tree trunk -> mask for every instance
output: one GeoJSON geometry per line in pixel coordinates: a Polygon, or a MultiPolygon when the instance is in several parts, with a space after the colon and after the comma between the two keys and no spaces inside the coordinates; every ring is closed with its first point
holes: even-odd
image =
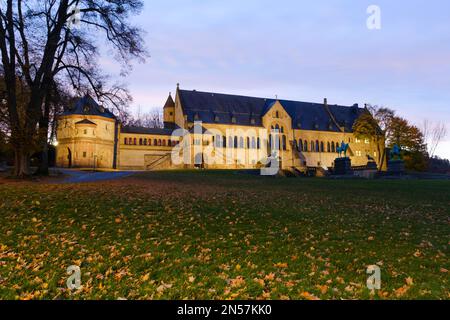
{"type": "Polygon", "coordinates": [[[15,155],[15,159],[14,176],[21,179],[29,177],[31,175],[30,170],[30,154],[23,149],[24,148],[16,147],[14,151],[15,155]]]}
{"type": "Polygon", "coordinates": [[[47,138],[48,131],[48,127],[45,123],[41,123],[40,126],[39,133],[39,137],[40,153],[38,171],[37,169],[36,175],[48,176],[49,174],[49,169],[48,148],[48,136],[47,138]]]}
{"type": "Polygon", "coordinates": [[[40,155],[40,158],[38,170],[37,169],[36,175],[48,176],[49,174],[49,167],[48,150],[48,146],[47,139],[45,139],[42,143],[40,155]]]}

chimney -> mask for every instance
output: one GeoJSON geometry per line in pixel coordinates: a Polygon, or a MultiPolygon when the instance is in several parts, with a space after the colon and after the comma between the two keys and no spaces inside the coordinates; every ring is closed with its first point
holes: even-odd
{"type": "Polygon", "coordinates": [[[327,98],[324,98],[324,104],[327,108],[328,105],[328,101],[327,98]]]}

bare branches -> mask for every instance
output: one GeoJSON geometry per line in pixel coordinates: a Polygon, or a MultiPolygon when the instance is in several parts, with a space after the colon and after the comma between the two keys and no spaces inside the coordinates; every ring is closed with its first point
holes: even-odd
{"type": "Polygon", "coordinates": [[[28,142],[35,136],[38,124],[41,128],[49,117],[43,115],[48,115],[50,91],[54,90],[55,84],[69,85],[68,91],[76,94],[94,92],[98,100],[110,105],[120,114],[124,114],[124,107],[132,100],[126,89],[118,85],[108,85],[108,80],[97,68],[98,47],[108,43],[117,54],[117,58],[124,64],[124,70],[129,70],[129,59],[143,60],[147,55],[143,46],[142,31],[129,23],[130,16],[139,13],[143,5],[143,0],[6,0],[6,8],[0,8],[0,45],[2,68],[1,72],[5,84],[4,92],[0,92],[7,100],[7,106],[0,108],[0,119],[7,118],[13,143],[25,153],[17,157],[26,159],[29,152],[28,142]],[[19,110],[17,102],[17,84],[26,86],[28,101],[19,110]],[[82,15],[79,28],[70,28],[69,20],[77,13],[82,15]]]}
{"type": "Polygon", "coordinates": [[[448,130],[444,122],[438,122],[434,123],[428,120],[424,120],[421,129],[426,143],[428,148],[429,157],[432,158],[435,156],[438,147],[448,134],[448,130]]]}

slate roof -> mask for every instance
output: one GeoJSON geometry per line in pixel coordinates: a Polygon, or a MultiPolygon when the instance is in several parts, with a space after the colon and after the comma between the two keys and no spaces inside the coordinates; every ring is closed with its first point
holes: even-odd
{"type": "Polygon", "coordinates": [[[164,109],[169,108],[175,108],[175,103],[170,93],[169,96],[164,106],[164,109]]]}
{"type": "Polygon", "coordinates": [[[143,127],[126,126],[121,128],[121,133],[136,134],[160,135],[171,136],[173,132],[173,129],[169,128],[147,128],[143,127]]]}
{"type": "Polygon", "coordinates": [[[101,107],[90,95],[86,95],[86,96],[77,100],[76,101],[73,106],[70,107],[65,110],[62,115],[89,115],[100,116],[112,119],[116,119],[113,113],[106,108],[101,107]]]}
{"type": "Polygon", "coordinates": [[[204,123],[213,123],[262,127],[262,118],[278,100],[292,119],[292,124],[294,129],[328,131],[341,132],[335,122],[340,126],[345,126],[346,132],[351,132],[353,124],[359,116],[365,109],[360,108],[356,105],[352,106],[347,106],[329,105],[328,108],[323,104],[294,101],[252,97],[195,91],[179,90],[179,95],[182,107],[184,112],[187,117],[188,122],[201,121],[204,123]]]}

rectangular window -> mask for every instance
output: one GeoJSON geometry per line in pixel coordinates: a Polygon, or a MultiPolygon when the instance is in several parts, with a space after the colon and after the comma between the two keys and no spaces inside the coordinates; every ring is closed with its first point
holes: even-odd
{"type": "Polygon", "coordinates": [[[85,135],[87,135],[87,129],[85,129],[84,132],[85,135]]]}
{"type": "Polygon", "coordinates": [[[370,140],[369,139],[365,139],[365,144],[370,144],[370,140]]]}
{"type": "Polygon", "coordinates": [[[83,158],[86,158],[87,156],[87,152],[83,152],[83,158]]]}

